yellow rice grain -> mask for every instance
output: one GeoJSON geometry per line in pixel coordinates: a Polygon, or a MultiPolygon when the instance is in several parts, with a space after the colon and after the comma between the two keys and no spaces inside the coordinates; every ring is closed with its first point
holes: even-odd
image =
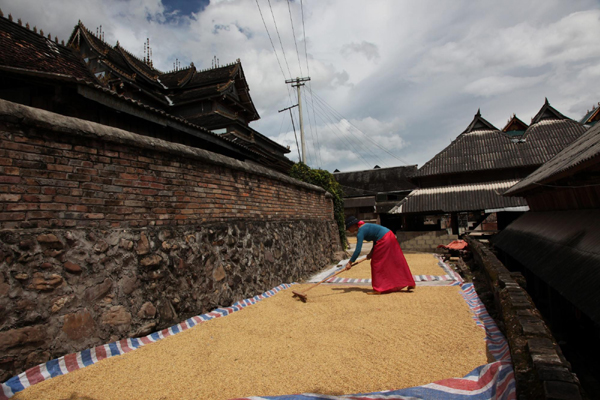
{"type": "Polygon", "coordinates": [[[303,303],[292,296],[291,290],[304,291],[310,285],[295,285],[270,298],[225,317],[215,319],[122,356],[114,357],[77,371],[39,383],[18,394],[15,399],[226,399],[254,395],[278,395],[307,392],[342,394],[388,390],[420,385],[446,378],[463,376],[476,367],[487,362],[483,328],[477,327],[458,287],[420,287],[413,293],[404,292],[373,296],[371,288],[334,285],[321,285],[308,292],[308,303],[303,303]]]}

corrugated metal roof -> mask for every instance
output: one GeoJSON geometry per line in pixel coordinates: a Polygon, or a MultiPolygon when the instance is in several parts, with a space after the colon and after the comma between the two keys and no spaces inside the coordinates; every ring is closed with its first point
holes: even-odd
{"type": "Polygon", "coordinates": [[[515,221],[493,238],[493,244],[538,276],[596,322],[600,324],[600,297],[597,292],[600,285],[600,209],[588,210],[539,212],[528,212],[515,221]]]}
{"type": "Polygon", "coordinates": [[[486,170],[541,165],[559,152],[565,147],[583,134],[587,130],[584,126],[570,119],[555,120],[543,120],[529,127],[520,140],[515,140],[508,135],[498,130],[479,130],[461,134],[447,147],[422,166],[413,177],[421,177],[434,175],[481,171],[486,170]]]}
{"type": "Polygon", "coordinates": [[[527,204],[523,198],[509,198],[502,196],[503,192],[518,182],[517,180],[508,180],[506,181],[496,181],[484,183],[460,185],[455,185],[418,189],[413,191],[395,207],[390,212],[391,214],[437,212],[474,211],[489,209],[523,206],[527,204]]]}
{"type": "Polygon", "coordinates": [[[595,125],[584,134],[539,168],[516,185],[506,192],[507,195],[516,195],[532,189],[543,182],[547,183],[553,181],[553,177],[575,167],[584,162],[600,156],[600,125],[595,125]]]}

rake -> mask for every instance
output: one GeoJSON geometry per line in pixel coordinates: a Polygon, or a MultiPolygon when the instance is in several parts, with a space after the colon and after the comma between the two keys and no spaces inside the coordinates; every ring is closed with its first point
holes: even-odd
{"type": "MultiPolygon", "coordinates": [[[[345,271],[347,270],[344,268],[331,276],[329,276],[305,290],[305,292],[303,293],[295,291],[292,291],[293,295],[293,297],[298,297],[302,302],[306,303],[307,301],[307,297],[306,292],[307,292],[315,287],[332,278],[345,271]]],[[[360,261],[354,263],[352,266],[359,264],[367,259],[368,258],[365,258],[360,261]]]]}

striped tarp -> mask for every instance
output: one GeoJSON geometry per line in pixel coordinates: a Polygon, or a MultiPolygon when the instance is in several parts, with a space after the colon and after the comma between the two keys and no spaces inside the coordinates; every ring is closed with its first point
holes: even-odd
{"type": "MultiPolygon", "coordinates": [[[[431,275],[413,275],[415,282],[440,281],[456,281],[456,278],[454,276],[446,275],[439,276],[431,275]]],[[[369,278],[343,278],[335,277],[327,280],[326,283],[370,283],[373,281],[369,278]]]]}
{"type": "Polygon", "coordinates": [[[1,384],[0,400],[9,399],[15,394],[36,383],[86,367],[107,358],[124,354],[150,343],[155,342],[193,327],[205,321],[225,316],[270,297],[282,290],[289,288],[292,284],[282,284],[260,295],[237,302],[230,307],[218,308],[209,313],[193,317],[173,326],[140,338],[133,338],[125,339],[75,353],[66,355],[31,368],[1,384]]]}
{"type": "Polygon", "coordinates": [[[504,337],[478,297],[472,283],[461,284],[462,295],[472,311],[476,323],[486,331],[486,341],[489,352],[496,361],[478,367],[462,378],[452,378],[417,387],[381,392],[336,396],[308,393],[293,395],[266,397],[253,397],[241,398],[236,400],[372,400],[380,399],[399,400],[435,399],[442,400],[516,400],[516,384],[508,344],[504,337]]]}
{"type": "MultiPolygon", "coordinates": [[[[466,399],[481,400],[488,399],[509,400],[516,399],[515,390],[515,382],[508,344],[479,299],[472,284],[463,284],[460,276],[447,265],[443,265],[444,269],[452,274],[456,279],[452,284],[461,285],[463,297],[473,312],[476,324],[486,330],[486,339],[488,350],[497,361],[477,368],[464,377],[447,379],[422,386],[391,391],[339,396],[331,396],[315,394],[303,394],[269,397],[249,397],[242,400],[259,400],[263,399],[282,400],[309,400],[354,399],[359,400],[382,399],[466,399]]],[[[284,284],[255,297],[237,302],[231,306],[217,309],[209,313],[193,317],[171,327],[144,337],[125,339],[61,357],[36,366],[10,379],[1,385],[0,400],[9,399],[15,394],[36,383],[80,369],[107,358],[127,353],[145,345],[175,334],[195,326],[202,322],[228,315],[264,299],[271,297],[281,290],[289,288],[291,284],[284,284]]]]}

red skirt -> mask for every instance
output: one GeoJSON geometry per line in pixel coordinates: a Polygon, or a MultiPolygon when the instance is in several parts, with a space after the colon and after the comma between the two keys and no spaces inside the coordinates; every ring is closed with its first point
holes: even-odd
{"type": "Polygon", "coordinates": [[[372,285],[374,290],[381,293],[386,292],[394,292],[408,286],[415,286],[415,282],[407,262],[394,234],[391,230],[380,240],[376,242],[372,255],[371,263],[372,285]]]}

